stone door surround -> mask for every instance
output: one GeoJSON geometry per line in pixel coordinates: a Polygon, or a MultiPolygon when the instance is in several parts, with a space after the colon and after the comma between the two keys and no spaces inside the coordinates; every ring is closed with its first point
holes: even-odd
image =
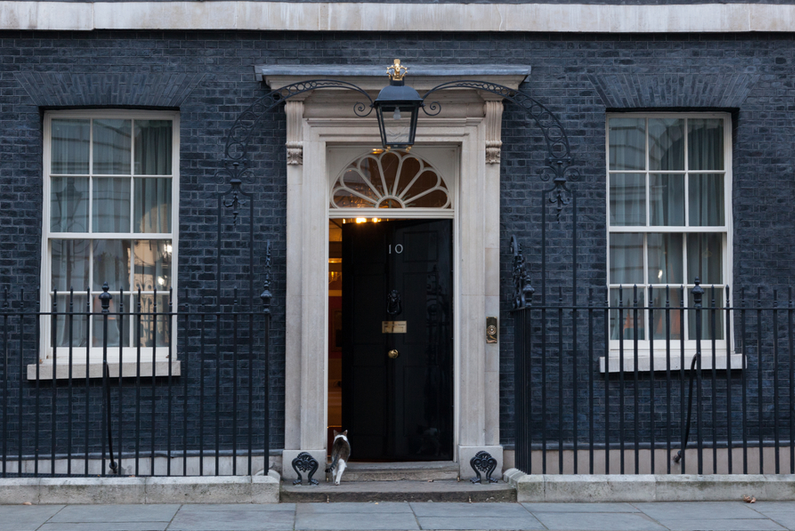
{"type": "MultiPolygon", "coordinates": [[[[498,96],[471,89],[454,89],[437,92],[432,100],[441,102],[442,112],[436,117],[420,116],[415,145],[456,145],[460,154],[460,173],[455,192],[454,246],[455,276],[454,446],[462,478],[472,475],[468,461],[480,450],[491,452],[502,468],[502,448],[499,444],[499,343],[486,343],[486,316],[499,316],[499,251],[500,159],[502,103],[498,96]]],[[[322,464],[326,459],[327,392],[327,257],[329,188],[327,162],[328,148],[338,146],[380,147],[380,142],[375,117],[361,118],[354,114],[353,105],[365,98],[353,91],[322,89],[289,99],[285,107],[287,132],[286,308],[285,445],[282,474],[288,478],[296,476],[289,463],[301,452],[308,452],[322,464]]],[[[368,91],[372,98],[387,84],[386,63],[382,66],[256,66],[257,76],[272,90],[293,83],[316,79],[334,79],[353,83],[368,91]]],[[[443,82],[457,80],[478,80],[517,88],[531,72],[528,66],[461,67],[457,66],[408,66],[407,82],[421,93],[443,82]]]]}

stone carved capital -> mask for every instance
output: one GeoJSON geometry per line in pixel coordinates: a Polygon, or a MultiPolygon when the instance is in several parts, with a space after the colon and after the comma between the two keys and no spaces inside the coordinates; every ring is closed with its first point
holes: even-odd
{"type": "Polygon", "coordinates": [[[303,165],[303,142],[286,142],[287,154],[287,165],[303,165]]]}
{"type": "Polygon", "coordinates": [[[299,100],[290,100],[285,103],[285,107],[287,135],[286,147],[287,151],[287,165],[303,165],[303,144],[302,140],[303,136],[303,121],[304,102],[299,100]]]}
{"type": "Polygon", "coordinates": [[[484,106],[486,130],[486,141],[485,145],[486,151],[486,164],[500,164],[501,144],[501,128],[503,108],[502,101],[485,101],[484,106]]]}

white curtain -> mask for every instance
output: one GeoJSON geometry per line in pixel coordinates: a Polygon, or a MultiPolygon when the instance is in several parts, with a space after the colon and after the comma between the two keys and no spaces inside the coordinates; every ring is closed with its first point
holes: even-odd
{"type": "MultiPolygon", "coordinates": [[[[91,248],[91,242],[87,240],[53,240],[51,244],[52,267],[51,290],[58,290],[57,303],[57,310],[59,314],[69,312],[70,308],[69,304],[70,300],[69,290],[73,288],[75,292],[72,301],[72,311],[85,313],[87,309],[86,289],[89,283],[89,268],[91,248]]],[[[55,345],[59,347],[67,347],[71,336],[71,344],[75,347],[84,347],[87,343],[87,320],[85,316],[74,316],[71,321],[64,315],[58,315],[56,319],[55,345]]]]}
{"type": "Polygon", "coordinates": [[[171,175],[172,157],[172,122],[168,120],[135,120],[135,155],[134,162],[136,175],[171,175]]]}
{"type": "Polygon", "coordinates": [[[98,175],[129,175],[131,160],[131,120],[115,120],[108,119],[104,120],[93,120],[93,174],[98,175]]]}

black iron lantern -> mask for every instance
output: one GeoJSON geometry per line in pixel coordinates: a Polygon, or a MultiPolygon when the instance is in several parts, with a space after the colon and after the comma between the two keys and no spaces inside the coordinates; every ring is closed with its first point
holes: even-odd
{"type": "Polygon", "coordinates": [[[400,65],[400,59],[395,59],[394,64],[387,69],[390,79],[390,84],[381,91],[373,104],[376,111],[383,147],[387,150],[394,148],[409,150],[413,144],[415,139],[419,109],[424,105],[423,100],[415,89],[404,84],[404,76],[407,68],[400,65]]]}

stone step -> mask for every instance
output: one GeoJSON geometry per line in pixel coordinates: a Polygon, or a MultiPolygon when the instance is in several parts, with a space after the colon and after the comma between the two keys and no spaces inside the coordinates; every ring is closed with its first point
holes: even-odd
{"type": "MultiPolygon", "coordinates": [[[[342,481],[360,482],[365,481],[402,481],[457,480],[459,468],[455,462],[393,462],[387,463],[355,462],[349,463],[343,475],[342,481]]],[[[318,474],[317,479],[322,479],[323,474],[318,474]]]]}
{"type": "Polygon", "coordinates": [[[516,502],[516,491],[510,484],[503,482],[487,484],[474,484],[467,480],[459,481],[453,480],[413,481],[409,480],[391,481],[348,481],[345,476],[338,487],[331,482],[322,482],[317,486],[293,485],[291,480],[283,480],[279,499],[283,503],[292,503],[309,502],[313,503],[356,502],[475,502],[516,502]]]}

